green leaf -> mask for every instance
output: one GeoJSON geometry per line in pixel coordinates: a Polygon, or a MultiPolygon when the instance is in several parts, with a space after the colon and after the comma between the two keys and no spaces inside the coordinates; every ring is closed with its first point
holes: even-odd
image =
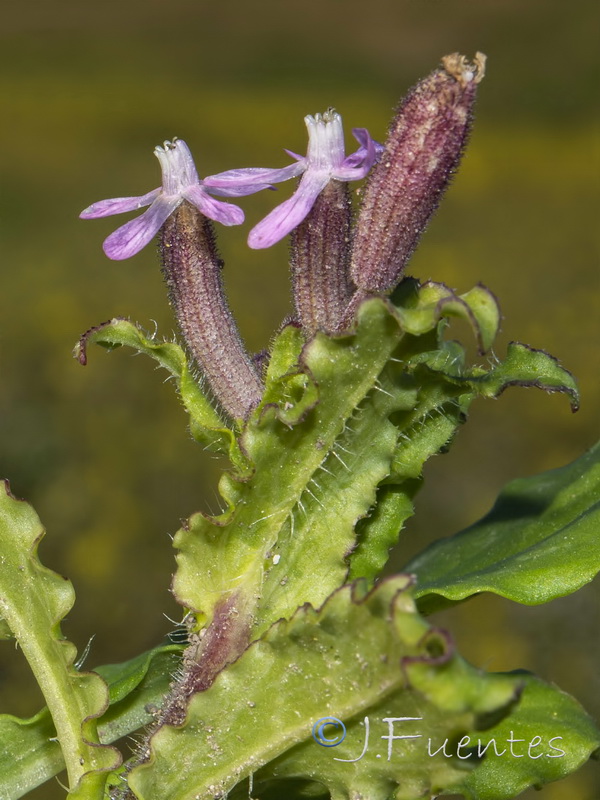
{"type": "Polygon", "coordinates": [[[33,717],[25,720],[9,715],[0,715],[0,796],[5,800],[16,800],[62,771],[66,767],[60,746],[56,738],[56,731],[49,712],[46,707],[33,717]]]}
{"type": "MultiPolygon", "coordinates": [[[[506,714],[518,697],[519,679],[511,676],[489,676],[467,665],[454,651],[447,635],[431,627],[415,612],[406,575],[387,580],[366,596],[361,586],[347,586],[334,593],[319,612],[304,606],[290,620],[276,623],[261,639],[253,643],[239,659],[220,673],[211,687],[191,698],[186,725],[177,728],[164,726],[152,737],[152,761],[132,769],[128,784],[140,800],[213,800],[255,773],[254,787],[291,776],[313,779],[327,787],[335,800],[360,795],[373,800],[387,800],[395,789],[397,798],[427,797],[462,780],[466,768],[458,758],[431,758],[427,752],[427,740],[430,736],[436,747],[488,726],[506,714]],[[389,729],[386,717],[418,716],[420,740],[407,740],[399,747],[391,740],[394,756],[390,761],[379,737],[389,729]],[[331,715],[345,723],[349,741],[335,751],[319,745],[310,735],[316,721],[331,715]],[[362,725],[366,716],[373,716],[373,746],[364,758],[352,764],[335,762],[332,757],[353,758],[360,754],[365,735],[362,725]]],[[[415,732],[400,722],[395,734],[415,732]]]]}
{"type": "MultiPolygon", "coordinates": [[[[173,673],[179,665],[178,655],[183,648],[178,645],[163,645],[122,664],[106,665],[95,669],[108,683],[111,704],[98,721],[98,733],[100,741],[105,744],[113,742],[153,721],[151,707],[158,707],[169,688],[173,673]]],[[[0,715],[0,797],[4,800],[16,800],[62,771],[66,767],[49,710],[45,708],[33,717],[25,720],[9,715],[0,715]]]]}
{"type": "Polygon", "coordinates": [[[436,331],[431,330],[440,315],[461,317],[472,325],[482,352],[490,347],[498,328],[500,317],[496,299],[482,285],[461,296],[456,296],[444,285],[429,283],[421,286],[410,279],[401,284],[394,296],[394,312],[404,329],[414,336],[412,353],[409,339],[405,343],[403,372],[392,381],[413,380],[416,396],[414,407],[406,412],[393,414],[393,419],[398,431],[398,440],[389,476],[382,482],[375,506],[367,517],[359,521],[356,530],[356,546],[350,557],[350,578],[365,577],[374,579],[386,563],[389,550],[396,541],[405,521],[412,513],[412,500],[421,483],[423,466],[430,457],[448,449],[472,402],[477,396],[496,397],[510,385],[531,386],[569,394],[574,411],[577,403],[577,388],[572,376],[549,355],[514,343],[510,345],[506,360],[489,369],[467,367],[464,348],[457,342],[442,339],[447,324],[440,322],[436,331]]]}
{"type": "Polygon", "coordinates": [[[350,563],[349,579],[353,580],[362,577],[374,580],[388,560],[389,552],[397,541],[404,522],[413,514],[414,508],[412,500],[422,485],[420,480],[405,480],[399,485],[385,484],[379,488],[375,506],[368,517],[358,522],[356,529],[356,546],[349,559],[350,563]]]}
{"type": "Polygon", "coordinates": [[[70,610],[75,599],[71,582],[42,566],[37,557],[37,548],[44,532],[38,517],[28,504],[13,497],[6,482],[0,484],[0,544],[2,555],[0,562],[0,615],[12,632],[26,658],[47,703],[61,747],[71,788],[70,798],[103,798],[106,771],[114,768],[119,762],[119,754],[113,748],[100,746],[97,730],[97,719],[106,707],[109,698],[106,685],[98,675],[78,671],[74,665],[76,650],[73,644],[62,638],[59,623],[70,610]]]}
{"type": "Polygon", "coordinates": [[[572,375],[560,365],[556,358],[541,350],[537,350],[521,343],[511,342],[508,347],[507,358],[480,381],[480,393],[484,396],[496,397],[504,391],[509,386],[537,387],[548,392],[557,392],[566,393],[570,399],[572,410],[577,412],[579,405],[579,397],[577,385],[572,375]]]}
{"type": "Polygon", "coordinates": [[[506,361],[490,369],[466,367],[465,351],[458,343],[442,339],[448,324],[443,317],[459,316],[471,324],[482,348],[489,346],[500,320],[495,298],[481,286],[460,297],[443,285],[406,279],[389,300],[366,299],[358,310],[356,331],[333,338],[319,333],[304,345],[301,331],[295,325],[284,328],[273,344],[263,400],[246,423],[238,442],[249,463],[249,471],[224,474],[219,487],[226,509],[217,517],[195,514],[173,540],[179,551],[174,591],[182,605],[196,612],[199,627],[212,619],[218,606],[232,596],[239,613],[253,618],[253,636],[258,636],[276,619],[289,616],[306,601],[317,607],[348,577],[374,579],[384,565],[406,518],[412,513],[412,499],[420,484],[425,460],[448,447],[475,396],[495,396],[513,383],[575,393],[572,377],[548,356],[513,344],[506,361]]]}
{"type": "Polygon", "coordinates": [[[240,447],[252,466],[252,475],[226,474],[219,485],[226,509],[213,519],[197,513],[174,539],[179,552],[174,588],[181,604],[196,611],[201,626],[226,596],[261,598],[253,611],[255,636],[280,617],[288,617],[305,601],[317,606],[348,576],[374,578],[383,565],[404,521],[412,512],[412,502],[425,460],[447,446],[477,390],[467,383],[445,380],[444,367],[460,375],[465,353],[453,343],[441,342],[440,317],[461,316],[472,325],[480,341],[488,343],[500,319],[495,302],[482,286],[460,298],[445,286],[406,279],[395,294],[394,305],[383,299],[367,299],[359,309],[356,332],[332,338],[319,333],[305,345],[300,329],[289,325],[274,339],[263,401],[248,421],[240,439],[240,447]],[[199,569],[207,577],[199,582],[199,569]]]}
{"type": "Polygon", "coordinates": [[[488,745],[487,754],[480,766],[466,777],[461,786],[456,788],[469,800],[508,800],[518,796],[529,787],[541,788],[544,784],[561,779],[580,768],[600,745],[600,730],[575,699],[555,688],[547,685],[534,676],[526,673],[514,673],[524,682],[524,691],[520,702],[508,715],[492,729],[478,734],[472,744],[478,749],[488,745]]]}
{"type": "Polygon", "coordinates": [[[465,294],[459,295],[443,284],[430,281],[422,284],[411,278],[406,278],[401,282],[392,295],[395,311],[403,329],[408,333],[419,336],[430,331],[440,318],[453,316],[464,319],[472,328],[477,340],[480,352],[484,353],[491,347],[499,329],[500,321],[500,310],[496,299],[492,292],[480,284],[465,294]]]}
{"type": "Polygon", "coordinates": [[[89,344],[95,343],[111,350],[123,346],[130,347],[153,358],[174,377],[184,407],[189,415],[191,432],[194,437],[205,445],[207,449],[227,454],[240,472],[247,470],[247,463],[237,444],[234,434],[226,425],[202,390],[199,382],[193,375],[184,352],[180,346],[172,342],[158,342],[146,335],[140,327],[125,319],[116,318],[87,331],[80,339],[74,350],[74,355],[82,365],[87,364],[87,349],[89,344]]]}
{"type": "Polygon", "coordinates": [[[480,352],[485,353],[491,348],[499,330],[501,317],[498,301],[491,291],[479,283],[471,290],[460,297],[466,303],[476,323],[475,332],[478,338],[480,352]]]}
{"type": "MultiPolygon", "coordinates": [[[[425,743],[435,725],[435,711],[416,702],[411,706],[404,701],[395,707],[385,700],[369,716],[369,737],[367,742],[365,721],[360,726],[348,727],[348,736],[358,733],[353,752],[343,754],[342,745],[332,753],[337,757],[359,757],[366,742],[369,750],[357,765],[337,761],[323,752],[319,763],[311,745],[300,745],[269,764],[254,776],[252,797],[262,798],[261,785],[269,786],[275,778],[307,776],[332,789],[332,800],[347,800],[350,790],[363,793],[363,797],[389,799],[390,783],[379,783],[374,769],[362,784],[360,772],[368,770],[362,760],[368,758],[387,757],[387,742],[384,746],[380,739],[390,734],[390,726],[381,722],[387,717],[423,716],[423,720],[399,721],[392,726],[395,735],[422,736],[415,742],[416,760],[412,760],[407,741],[393,746],[392,760],[397,762],[400,749],[407,760],[402,765],[400,786],[393,795],[394,800],[415,800],[419,797],[430,797],[419,773],[422,768],[418,758],[420,749],[431,754],[431,772],[447,770],[450,782],[441,785],[465,796],[469,800],[511,800],[530,787],[540,788],[547,783],[561,779],[580,768],[600,745],[600,731],[575,699],[527,673],[517,672],[510,674],[521,681],[522,695],[504,718],[486,730],[479,727],[467,733],[462,731],[454,737],[441,735],[425,743]],[[459,759],[472,770],[456,786],[452,773],[459,759]]],[[[231,793],[231,800],[244,798],[243,791],[231,793]]],[[[280,795],[287,794],[284,784],[280,784],[280,795]]],[[[335,739],[335,729],[329,728],[329,737],[335,739]]]]}
{"type": "Polygon", "coordinates": [[[194,425],[229,455],[235,468],[219,482],[225,510],[215,517],[196,513],[175,536],[178,566],[173,586],[180,603],[196,613],[198,628],[211,621],[217,608],[231,597],[240,615],[253,620],[252,636],[257,636],[279,617],[288,617],[305,601],[317,606],[348,577],[374,579],[383,567],[405,521],[413,510],[412,500],[421,483],[423,465],[428,458],[447,449],[475,396],[496,396],[509,384],[535,385],[573,393],[572,378],[548,356],[513,344],[506,362],[491,369],[466,367],[465,351],[458,343],[444,340],[446,317],[460,316],[472,326],[482,350],[489,347],[500,323],[497,302],[481,285],[460,297],[443,285],[405,279],[394,293],[393,300],[368,299],[359,307],[356,331],[335,338],[319,334],[305,344],[301,329],[289,324],[275,339],[271,352],[263,400],[238,436],[222,426],[191,375],[182,350],[175,344],[154,342],[128,321],[117,319],[85,334],[77,352],[82,363],[90,340],[111,346],[126,344],[154,357],[175,376],[194,425]]]}
{"type": "Polygon", "coordinates": [[[597,544],[600,527],[600,443],[569,465],[536,476],[515,480],[505,487],[491,511],[479,522],[452,537],[436,542],[410,562],[404,569],[417,575],[418,584],[416,595],[420,598],[419,607],[429,612],[486,590],[526,605],[535,605],[572,593],[590,581],[600,570],[600,549],[597,544]]]}
{"type": "Polygon", "coordinates": [[[153,721],[153,711],[158,709],[173,679],[173,675],[180,665],[183,646],[176,644],[164,644],[125,662],[97,667],[95,671],[105,679],[109,688],[110,704],[98,723],[100,737],[102,742],[112,742],[129,733],[153,721]]]}
{"type": "MultiPolygon", "coordinates": [[[[241,438],[241,447],[254,467],[250,479],[226,473],[219,486],[228,508],[220,517],[193,516],[186,527],[177,533],[174,544],[179,550],[174,589],[181,604],[211,617],[215,606],[227,595],[239,590],[247,597],[260,597],[255,613],[255,635],[282,616],[289,616],[305,601],[317,606],[345,580],[348,568],[345,557],[354,543],[354,525],[375,503],[377,486],[388,474],[398,435],[388,416],[399,409],[412,407],[416,396],[413,386],[378,384],[385,366],[402,338],[402,331],[383,300],[371,300],[362,305],[357,334],[334,339],[320,334],[303,347],[299,363],[282,375],[279,366],[268,377],[264,400],[250,418],[241,438]],[[197,580],[200,568],[205,579],[197,580]]],[[[297,329],[285,329],[279,337],[295,338],[297,329]]]]}

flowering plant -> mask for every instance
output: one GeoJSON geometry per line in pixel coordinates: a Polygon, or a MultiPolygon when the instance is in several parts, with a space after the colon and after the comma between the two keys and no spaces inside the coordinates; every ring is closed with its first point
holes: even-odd
{"type": "Polygon", "coordinates": [[[309,150],[286,168],[240,168],[200,179],[187,144],[178,139],[157,148],[163,186],[144,195],[96,202],[81,214],[87,219],[150,207],[110,235],[103,246],[109,258],[127,259],[158,235],[160,259],[183,344],[158,340],[127,319],[112,319],[85,332],[74,353],[86,365],[91,344],[131,348],[150,357],[173,376],[195,440],[229,460],[218,486],[224,507],[220,514],[195,513],[174,536],[178,563],[171,590],[184,611],[176,636],[127,662],[84,671],[72,645],[61,637],[60,623],[75,601],[71,584],[41,565],[36,550],[43,531],[33,508],[12,496],[6,482],[0,495],[0,631],[23,649],[48,705],[31,720],[0,716],[0,796],[17,799],[66,767],[70,799],[181,800],[220,798],[361,798],[411,800],[459,793],[469,800],[500,800],[563,777],[579,767],[600,746],[600,731],[575,700],[529,673],[493,674],[474,668],[460,657],[449,634],[427,620],[430,613],[487,591],[527,604],[539,604],[578,590],[598,572],[599,447],[562,469],[509,484],[490,513],[477,524],[422,551],[396,577],[380,578],[390,551],[411,514],[426,460],[448,448],[476,397],[496,397],[513,385],[564,393],[576,411],[579,396],[574,379],[551,355],[516,342],[485,367],[469,364],[464,346],[447,335],[452,317],[470,324],[480,354],[490,353],[501,320],[496,298],[481,284],[462,295],[433,280],[422,283],[404,275],[405,266],[458,164],[468,136],[476,93],[484,73],[485,57],[478,53],[472,63],[455,53],[413,89],[400,105],[383,146],[364,129],[354,129],[359,148],[346,157],[341,118],[333,109],[307,119],[309,150]],[[291,271],[296,315],[281,326],[268,353],[253,357],[246,351],[224,294],[213,222],[235,226],[245,219],[239,206],[213,197],[241,197],[299,177],[298,189],[249,232],[248,245],[262,249],[291,233],[291,271]],[[137,751],[128,759],[112,744],[121,737],[144,728],[137,751]],[[366,178],[359,209],[355,215],[347,182],[366,178]]]}

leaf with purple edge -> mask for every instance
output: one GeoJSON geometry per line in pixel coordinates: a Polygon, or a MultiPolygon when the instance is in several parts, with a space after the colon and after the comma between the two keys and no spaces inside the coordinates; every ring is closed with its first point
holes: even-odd
{"type": "Polygon", "coordinates": [[[226,454],[240,474],[247,474],[249,467],[247,460],[239,447],[233,431],[227,427],[203,391],[198,380],[194,377],[183,349],[174,342],[156,341],[145,333],[139,326],[126,319],[116,318],[92,328],[83,334],[75,348],[74,355],[82,365],[87,365],[87,351],[89,344],[95,343],[111,350],[123,346],[128,346],[151,357],[174,376],[181,400],[190,418],[190,430],[195,439],[204,444],[207,449],[226,454]]]}
{"type": "Polygon", "coordinates": [[[152,761],[132,769],[128,784],[139,800],[182,800],[193,797],[206,800],[235,791],[230,797],[248,797],[248,777],[253,776],[252,797],[260,797],[265,786],[281,786],[280,796],[286,796],[286,781],[292,778],[310,779],[327,788],[335,799],[361,794],[373,800],[387,800],[395,790],[395,798],[430,797],[433,792],[450,788],[464,778],[466,768],[459,758],[429,757],[426,742],[430,736],[437,746],[491,725],[507,713],[518,699],[520,679],[512,676],[489,676],[469,666],[456,653],[448,637],[427,624],[416,612],[408,590],[411,583],[407,576],[396,576],[366,595],[364,584],[346,586],[334,593],[318,612],[309,606],[299,609],[289,621],[279,621],[218,676],[212,687],[192,698],[184,727],[162,727],[151,740],[152,761]],[[319,746],[311,734],[316,720],[330,715],[344,722],[348,739],[337,749],[319,746]],[[383,758],[381,736],[388,731],[387,717],[416,717],[412,722],[396,720],[398,726],[419,737],[397,744],[390,740],[394,758],[383,758]],[[371,748],[358,760],[365,738],[364,720],[368,715],[372,728],[371,748]],[[335,758],[354,759],[354,763],[336,762],[335,758]]]}
{"type": "Polygon", "coordinates": [[[555,357],[542,350],[517,342],[510,342],[505,360],[492,370],[487,377],[480,381],[480,391],[483,396],[498,397],[508,386],[536,387],[550,393],[557,392],[567,394],[573,413],[579,409],[579,394],[577,384],[572,374],[561,365],[555,357]]]}
{"type": "Polygon", "coordinates": [[[490,349],[498,332],[501,318],[498,302],[491,291],[480,284],[463,295],[459,295],[444,284],[430,281],[421,285],[415,279],[406,278],[398,286],[392,295],[395,311],[405,331],[414,335],[421,335],[432,329],[442,317],[457,317],[465,320],[471,327],[476,337],[480,352],[485,353],[490,349]]]}
{"type": "Polygon", "coordinates": [[[211,618],[214,609],[224,596],[240,589],[247,598],[259,597],[255,618],[256,635],[275,619],[292,614],[305,601],[318,605],[345,580],[348,568],[345,558],[354,543],[354,525],[375,501],[376,485],[387,476],[396,441],[395,429],[388,419],[392,411],[411,406],[415,394],[401,386],[392,394],[372,388],[403,334],[383,301],[377,299],[366,302],[357,334],[335,338],[319,334],[303,346],[298,363],[281,375],[282,370],[292,361],[281,354],[300,345],[297,329],[285,328],[274,348],[275,363],[268,372],[264,400],[248,419],[239,444],[254,467],[251,477],[242,480],[225,473],[219,487],[229,510],[214,519],[197,513],[176,535],[174,544],[180,551],[173,589],[181,604],[211,618]],[[200,568],[206,577],[201,583],[196,579],[200,568]]]}
{"type": "MultiPolygon", "coordinates": [[[[226,510],[215,518],[198,513],[175,536],[178,566],[173,588],[180,604],[196,612],[199,627],[207,623],[223,598],[237,594],[253,607],[253,635],[258,635],[275,619],[288,616],[305,601],[317,605],[348,577],[374,579],[385,563],[406,518],[412,513],[412,499],[419,486],[426,459],[448,448],[474,397],[493,394],[526,374],[526,364],[503,363],[493,369],[467,367],[464,349],[456,342],[444,340],[444,314],[458,313],[473,324],[480,337],[486,338],[499,320],[495,303],[484,289],[465,295],[478,312],[444,286],[429,283],[422,287],[409,278],[399,288],[391,300],[369,298],[360,305],[356,330],[337,336],[317,335],[304,344],[300,329],[288,325],[274,341],[262,403],[247,420],[238,444],[252,468],[244,475],[224,473],[219,486],[226,510]]],[[[549,375],[557,385],[563,372],[549,375]]]]}

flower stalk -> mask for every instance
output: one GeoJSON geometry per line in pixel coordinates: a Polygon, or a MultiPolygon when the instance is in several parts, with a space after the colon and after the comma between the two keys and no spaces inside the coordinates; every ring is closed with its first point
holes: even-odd
{"type": "Polygon", "coordinates": [[[391,291],[399,281],[405,266],[458,166],[468,138],[477,88],[484,75],[486,58],[482,53],[477,53],[471,65],[463,55],[456,53],[442,58],[442,66],[416,85],[400,105],[392,123],[384,151],[372,173],[365,188],[354,237],[351,270],[352,277],[361,293],[385,294],[391,291]]]}
{"type": "Polygon", "coordinates": [[[178,323],[188,349],[205,376],[216,398],[228,414],[235,419],[245,418],[262,397],[262,384],[243,345],[236,325],[226,300],[221,279],[222,263],[217,251],[212,223],[189,202],[183,201],[165,222],[159,232],[159,248],[162,268],[178,323]]]}

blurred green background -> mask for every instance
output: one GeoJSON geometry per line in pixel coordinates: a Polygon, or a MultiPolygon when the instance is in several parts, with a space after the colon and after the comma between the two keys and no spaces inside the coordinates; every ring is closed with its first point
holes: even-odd
{"type": "MultiPolygon", "coordinates": [[[[480,280],[498,294],[505,317],[498,355],[513,338],[551,351],[581,380],[582,410],[572,417],[566,398],[513,389],[495,403],[479,401],[449,455],[434,460],[395,561],[397,567],[432,539],[450,534],[484,514],[506,480],[568,463],[594,442],[598,432],[598,304],[600,293],[597,246],[598,172],[593,152],[599,13],[593,0],[389,0],[264,0],[260,1],[34,0],[20,4],[3,0],[0,51],[3,126],[0,153],[0,248],[3,270],[0,297],[0,475],[9,477],[14,493],[33,503],[49,532],[41,547],[42,561],[74,581],[78,600],[63,629],[81,650],[94,635],[88,665],[127,659],[161,640],[181,614],[167,590],[174,565],[170,535],[193,510],[218,508],[215,488],[220,466],[192,442],[172,386],[144,359],[94,350],[84,370],[70,356],[80,332],[115,315],[129,316],[168,338],[174,327],[152,246],[126,263],[109,262],[102,253],[101,240],[125,218],[81,222],[77,213],[96,199],[147,192],[159,183],[159,167],[152,154],[155,145],[176,135],[188,141],[202,175],[240,166],[282,166],[290,161],[281,148],[305,152],[304,115],[336,106],[349,128],[363,125],[381,140],[399,96],[450,52],[487,52],[489,71],[481,87],[473,138],[461,169],[407,271],[419,278],[441,280],[464,292],[480,280]]],[[[536,609],[491,598],[479,598],[437,620],[452,630],[463,655],[491,671],[527,667],[572,693],[600,717],[600,594],[593,584],[572,597],[536,609]]],[[[290,309],[285,242],[264,253],[246,249],[248,225],[219,232],[229,296],[249,348],[259,351],[290,309]]],[[[0,710],[30,715],[42,704],[21,655],[8,644],[0,651],[0,710]]],[[[542,800],[593,800],[600,790],[597,765],[588,765],[580,774],[541,791],[542,800]]],[[[241,200],[251,225],[275,204],[272,194],[241,200]]],[[[40,800],[65,796],[55,783],[30,795],[40,800]]]]}

